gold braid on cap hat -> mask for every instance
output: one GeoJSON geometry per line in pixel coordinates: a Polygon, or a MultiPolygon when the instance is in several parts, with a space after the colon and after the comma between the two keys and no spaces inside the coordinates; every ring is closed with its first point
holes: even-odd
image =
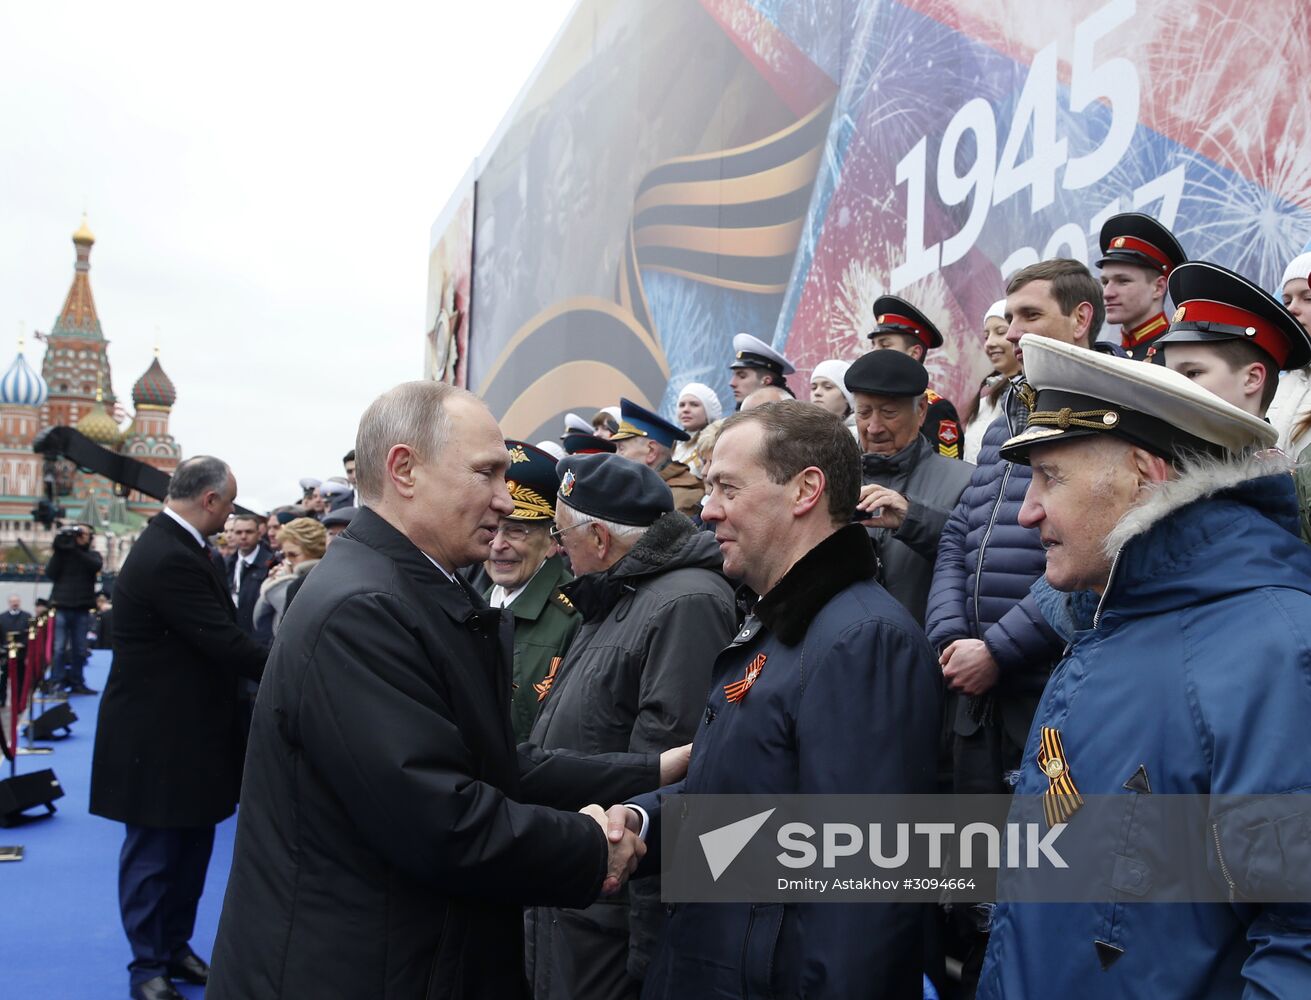
{"type": "Polygon", "coordinates": [[[1075,411],[1067,406],[1055,411],[1034,411],[1029,415],[1028,426],[1039,426],[1054,427],[1064,430],[1072,427],[1104,431],[1117,425],[1119,421],[1119,414],[1112,410],[1106,409],[1075,411]]]}

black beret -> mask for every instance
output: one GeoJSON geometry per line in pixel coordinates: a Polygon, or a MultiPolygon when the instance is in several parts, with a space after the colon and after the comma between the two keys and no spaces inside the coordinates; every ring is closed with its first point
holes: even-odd
{"type": "Polygon", "coordinates": [[[918,397],[924,393],[928,385],[928,374],[923,364],[909,355],[897,350],[884,349],[868,352],[851,364],[844,378],[845,385],[849,392],[888,397],[918,397]]]}
{"type": "Polygon", "coordinates": [[[660,475],[646,465],[612,454],[571,455],[561,459],[556,468],[560,478],[558,502],[587,515],[618,524],[648,527],[663,514],[674,510],[673,494],[660,475]]]}

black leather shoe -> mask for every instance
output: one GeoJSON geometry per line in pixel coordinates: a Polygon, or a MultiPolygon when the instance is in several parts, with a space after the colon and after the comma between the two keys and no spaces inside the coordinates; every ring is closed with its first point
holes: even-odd
{"type": "Polygon", "coordinates": [[[92,689],[83,683],[73,685],[68,688],[69,693],[75,695],[95,695],[99,693],[97,689],[92,689]]]}
{"type": "Polygon", "coordinates": [[[168,979],[162,976],[158,976],[139,984],[131,987],[130,994],[132,1000],[185,1000],[168,979]]]}
{"type": "Polygon", "coordinates": [[[167,965],[170,978],[196,985],[207,985],[209,966],[193,952],[182,958],[171,962],[167,965]]]}

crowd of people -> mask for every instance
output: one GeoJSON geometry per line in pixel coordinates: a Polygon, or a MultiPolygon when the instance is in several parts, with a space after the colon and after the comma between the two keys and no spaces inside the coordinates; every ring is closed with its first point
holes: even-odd
{"type": "MultiPolygon", "coordinates": [[[[669,794],[1012,794],[1046,796],[1075,824],[1081,795],[1283,795],[1311,786],[1299,725],[1311,709],[1311,535],[1307,520],[1311,430],[1311,253],[1293,258],[1277,296],[1219,265],[1194,261],[1157,220],[1129,212],[1105,223],[1098,277],[1073,259],[1046,260],[1013,274],[973,336],[993,370],[961,411],[933,391],[924,359],[944,338],[915,304],[890,294],[875,303],[867,354],[815,365],[807,399],[794,398],[787,356],[754,336],[738,334],[730,362],[734,412],[704,383],[683,384],[669,418],[626,398],[588,418],[570,412],[559,440],[510,441],[474,395],[443,383],[403,383],[369,405],[340,478],[301,481],[299,501],[263,516],[231,513],[237,482],[225,462],[200,456],[178,467],[166,506],[131,552],[117,583],[113,662],[97,734],[92,811],[127,824],[120,883],[134,998],[172,1000],[172,978],[204,983],[215,1000],[285,996],[615,998],[949,996],[1311,996],[1311,904],[1264,904],[1255,888],[1280,855],[1279,830],[1218,816],[1213,845],[1234,904],[1105,904],[661,903],[662,804],[669,794]],[[233,813],[240,791],[237,843],[211,970],[188,944],[216,822],[233,813]]],[[[1095,877],[1113,883],[1141,851],[1130,823],[1095,877]]]]}

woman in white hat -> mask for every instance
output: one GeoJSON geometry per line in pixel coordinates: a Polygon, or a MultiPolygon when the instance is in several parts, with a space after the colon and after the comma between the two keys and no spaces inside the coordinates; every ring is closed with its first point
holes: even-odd
{"type": "Polygon", "coordinates": [[[810,382],[810,401],[824,408],[845,421],[847,425],[854,428],[854,403],[852,395],[846,387],[844,379],[851,363],[846,361],[831,359],[820,362],[813,369],[810,382]]]}
{"type": "Polygon", "coordinates": [[[698,438],[707,426],[719,420],[722,415],[722,404],[713,389],[703,383],[689,382],[681,389],[676,406],[676,416],[679,424],[689,436],[689,440],[675,443],[672,454],[673,461],[684,464],[698,479],[703,477],[702,464],[698,449],[698,438]]]}
{"type": "Polygon", "coordinates": [[[1015,356],[1014,347],[1006,339],[1008,324],[1005,318],[1005,299],[992,304],[983,319],[984,349],[994,369],[982,382],[979,393],[964,416],[965,428],[964,461],[977,464],[984,432],[999,413],[1000,402],[1011,377],[1020,373],[1020,366],[1015,356]]]}
{"type": "MultiPolygon", "coordinates": [[[[1278,447],[1290,456],[1296,457],[1311,444],[1311,365],[1286,373],[1282,378],[1267,413],[1270,422],[1279,432],[1278,447]]],[[[1304,252],[1293,259],[1285,270],[1281,284],[1282,301],[1305,328],[1311,333],[1311,286],[1308,281],[1311,276],[1311,252],[1304,252]]]]}

